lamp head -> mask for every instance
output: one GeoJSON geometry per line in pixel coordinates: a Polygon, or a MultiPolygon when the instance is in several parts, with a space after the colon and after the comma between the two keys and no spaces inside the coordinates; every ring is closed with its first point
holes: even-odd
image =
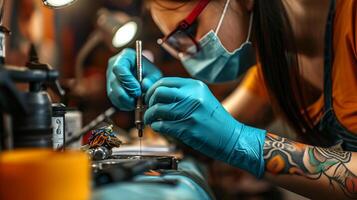
{"type": "Polygon", "coordinates": [[[101,9],[98,13],[98,17],[97,24],[98,28],[104,36],[104,40],[111,46],[117,49],[121,48],[128,45],[134,41],[139,34],[141,22],[138,18],[128,16],[128,15],[122,12],[110,12],[105,9],[101,9]]]}
{"type": "Polygon", "coordinates": [[[77,0],[42,0],[44,5],[51,8],[57,9],[65,7],[75,2],[77,0]]]}

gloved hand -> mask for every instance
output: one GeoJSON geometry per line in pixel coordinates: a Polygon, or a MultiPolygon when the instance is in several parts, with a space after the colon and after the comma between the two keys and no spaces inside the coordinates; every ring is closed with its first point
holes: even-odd
{"type": "Polygon", "coordinates": [[[188,145],[212,158],[227,162],[232,165],[246,170],[260,178],[264,172],[263,146],[265,139],[266,131],[247,126],[235,120],[223,107],[220,103],[213,95],[205,84],[198,80],[179,78],[162,78],[149,89],[146,95],[146,101],[149,107],[145,114],[144,119],[145,123],[150,124],[153,129],[160,133],[175,137],[188,145]]]}
{"type": "Polygon", "coordinates": [[[109,60],[107,72],[107,94],[112,103],[119,109],[123,111],[130,111],[134,110],[135,106],[135,99],[147,91],[156,81],[160,79],[162,75],[159,69],[156,68],[150,61],[143,57],[143,74],[142,91],[136,75],[136,52],[132,49],[124,49],[123,51],[109,60]]]}

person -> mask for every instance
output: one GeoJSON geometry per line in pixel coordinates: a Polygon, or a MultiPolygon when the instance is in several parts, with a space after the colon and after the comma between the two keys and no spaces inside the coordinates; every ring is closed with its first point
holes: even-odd
{"type": "Polygon", "coordinates": [[[153,19],[165,36],[157,41],[160,45],[181,62],[194,79],[174,77],[162,77],[162,73],[150,61],[144,60],[143,81],[141,87],[135,77],[135,50],[126,49],[109,60],[107,72],[107,93],[113,104],[121,110],[130,111],[135,108],[135,98],[144,94],[148,108],[145,114],[145,123],[151,126],[157,132],[174,137],[206,155],[245,170],[259,178],[265,178],[282,187],[311,198],[332,198],[340,199],[357,198],[357,115],[357,0],[269,0],[151,0],[146,2],[153,19]],[[294,141],[249,125],[267,117],[268,110],[274,110],[286,120],[299,135],[298,140],[294,141]],[[248,70],[247,76],[240,86],[225,103],[225,107],[213,96],[205,83],[220,83],[234,80],[248,70]]]}

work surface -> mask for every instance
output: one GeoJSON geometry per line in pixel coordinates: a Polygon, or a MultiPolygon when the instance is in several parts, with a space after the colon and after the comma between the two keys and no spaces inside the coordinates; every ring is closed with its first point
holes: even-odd
{"type": "Polygon", "coordinates": [[[115,200],[119,198],[129,200],[140,200],[144,199],[149,200],[158,200],[162,199],[179,200],[195,199],[208,200],[215,199],[207,184],[203,174],[196,163],[191,160],[183,160],[178,165],[178,170],[167,170],[162,172],[161,175],[141,175],[136,177],[133,181],[123,182],[102,187],[93,191],[92,200],[115,200]]]}

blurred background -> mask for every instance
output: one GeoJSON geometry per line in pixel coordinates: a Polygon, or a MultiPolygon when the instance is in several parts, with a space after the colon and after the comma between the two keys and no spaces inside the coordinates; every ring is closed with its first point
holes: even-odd
{"type": "MultiPolygon", "coordinates": [[[[83,113],[84,124],[85,123],[111,105],[106,97],[105,86],[105,75],[108,59],[113,56],[124,48],[135,46],[132,42],[119,48],[114,48],[105,41],[99,41],[87,52],[85,58],[82,58],[83,76],[82,80],[76,86],[76,72],[75,68],[80,52],[93,34],[98,28],[98,18],[103,8],[112,14],[119,15],[123,13],[132,17],[137,17],[141,22],[138,31],[138,36],[143,42],[143,47],[146,52],[146,56],[151,58],[155,63],[161,69],[165,76],[173,76],[188,77],[187,73],[180,63],[158,46],[156,40],[163,36],[152,20],[150,13],[146,12],[145,8],[141,0],[102,0],[98,1],[86,0],[81,0],[69,7],[58,10],[52,10],[43,6],[41,1],[31,0],[11,0],[6,5],[5,17],[4,24],[10,28],[12,33],[8,40],[7,56],[6,61],[7,64],[22,66],[26,63],[30,44],[35,44],[38,51],[41,62],[48,63],[61,72],[61,83],[71,94],[66,100],[69,106],[73,105],[80,108],[83,113]]],[[[235,87],[237,83],[232,83],[227,85],[212,86],[217,97],[221,100],[231,92],[235,87]]],[[[120,120],[116,121],[122,128],[128,128],[133,126],[132,113],[118,113],[120,120]]]]}
{"type": "MultiPolygon", "coordinates": [[[[49,64],[60,71],[60,82],[68,94],[62,101],[69,107],[78,108],[82,113],[84,125],[111,106],[106,96],[105,76],[108,59],[127,47],[133,47],[133,43],[119,44],[115,47],[115,40],[107,40],[114,35],[106,35],[105,32],[110,24],[105,24],[109,17],[117,17],[132,20],[138,23],[137,35],[133,36],[142,40],[146,56],[154,62],[161,69],[165,76],[189,77],[187,73],[180,63],[158,46],[156,40],[163,36],[152,20],[150,14],[145,10],[144,1],[136,0],[79,0],[73,5],[60,10],[52,10],[42,6],[42,1],[34,0],[11,0],[6,2],[4,18],[4,23],[11,31],[11,35],[7,41],[7,50],[6,63],[11,65],[24,66],[28,59],[29,47],[34,44],[38,51],[40,61],[49,64]]],[[[217,161],[213,161],[199,154],[188,148],[183,147],[185,155],[193,156],[203,163],[208,175],[208,180],[218,199],[287,199],[280,190],[264,182],[255,180],[246,173],[217,161]]],[[[128,131],[134,127],[134,112],[117,112],[113,118],[114,123],[119,127],[128,131]]],[[[210,86],[214,94],[219,100],[223,100],[240,82],[210,86]]],[[[60,98],[52,93],[51,97],[54,101],[60,98]]]]}

